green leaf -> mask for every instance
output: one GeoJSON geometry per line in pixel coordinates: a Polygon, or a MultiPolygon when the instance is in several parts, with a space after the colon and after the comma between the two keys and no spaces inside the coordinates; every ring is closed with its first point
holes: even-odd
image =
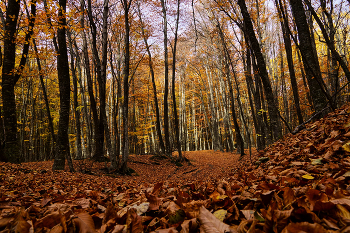
{"type": "Polygon", "coordinates": [[[309,159],[313,162],[310,163],[313,165],[322,165],[323,163],[322,162],[322,158],[318,158],[320,159],[309,159]]]}
{"type": "Polygon", "coordinates": [[[174,224],[184,221],[184,220],[186,216],[186,215],[184,211],[185,210],[180,209],[176,211],[174,215],[169,216],[169,222],[170,224],[174,224]]]}
{"type": "Polygon", "coordinates": [[[255,219],[259,220],[259,222],[265,222],[265,219],[256,211],[255,210],[254,215],[255,219]]]}

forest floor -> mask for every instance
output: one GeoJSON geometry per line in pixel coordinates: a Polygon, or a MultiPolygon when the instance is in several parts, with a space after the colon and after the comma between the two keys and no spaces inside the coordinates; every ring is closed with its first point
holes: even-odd
{"type": "Polygon", "coordinates": [[[306,232],[350,232],[350,103],[318,121],[307,124],[305,129],[295,135],[289,134],[263,151],[254,151],[251,162],[248,151],[243,159],[239,160],[239,154],[208,151],[184,152],[190,162],[179,166],[168,160],[153,160],[150,155],[131,155],[128,165],[135,171],[131,176],[123,176],[116,174],[107,174],[104,169],[108,164],[82,160],[73,162],[77,171],[73,174],[67,171],[51,172],[52,161],[25,163],[19,165],[0,162],[0,232],[129,232],[133,233],[148,232],[172,233],[179,232],[306,232]]]}

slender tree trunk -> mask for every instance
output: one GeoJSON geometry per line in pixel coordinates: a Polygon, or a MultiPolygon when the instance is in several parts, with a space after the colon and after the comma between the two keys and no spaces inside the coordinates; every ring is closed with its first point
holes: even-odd
{"type": "Polygon", "coordinates": [[[56,139],[54,132],[53,122],[50,110],[49,102],[43,77],[42,72],[41,63],[38,54],[37,45],[36,47],[35,39],[33,39],[33,44],[36,56],[36,58],[39,74],[40,82],[42,89],[45,103],[47,116],[48,117],[49,125],[49,129],[51,134],[52,140],[51,153],[53,153],[53,148],[55,147],[56,139]]]}
{"type": "Polygon", "coordinates": [[[285,9],[284,4],[283,6],[280,0],[278,5],[277,0],[275,0],[275,4],[277,8],[283,35],[284,44],[286,53],[289,72],[292,90],[293,92],[294,102],[298,118],[299,125],[300,124],[304,123],[300,106],[300,102],[298,88],[296,78],[293,61],[292,49],[291,42],[287,27],[289,27],[288,17],[286,14],[287,12],[283,9],[285,9]]]}
{"type": "Polygon", "coordinates": [[[65,15],[66,9],[66,0],[59,0],[59,9],[58,16],[60,17],[59,26],[60,26],[57,31],[58,51],[57,62],[58,78],[59,82],[60,100],[59,124],[58,128],[57,143],[57,149],[53,166],[53,170],[63,170],[65,165],[65,159],[67,159],[70,170],[73,172],[74,170],[70,155],[70,151],[68,135],[69,120],[70,102],[70,80],[68,58],[67,52],[66,37],[66,19],[65,15]]]}
{"type": "MultiPolygon", "coordinates": [[[[93,159],[97,161],[98,161],[102,160],[103,156],[103,142],[101,141],[100,122],[99,117],[97,111],[97,106],[96,101],[94,96],[93,85],[90,66],[88,48],[87,40],[85,32],[83,30],[83,49],[85,68],[88,90],[90,102],[90,108],[92,112],[94,129],[94,146],[93,159]]],[[[80,24],[81,22],[81,27],[84,28],[84,18],[82,15],[81,19],[80,24]]],[[[84,7],[84,0],[81,0],[81,8],[83,11],[84,7]]],[[[102,133],[102,137],[103,139],[103,135],[102,133]]]]}
{"type": "Polygon", "coordinates": [[[306,74],[306,78],[307,78],[313,103],[314,109],[317,112],[321,111],[325,106],[327,102],[327,99],[321,83],[322,77],[320,77],[320,70],[318,61],[313,51],[311,40],[310,32],[306,17],[304,8],[301,0],[290,0],[290,4],[292,9],[293,16],[297,27],[299,39],[299,47],[302,54],[303,61],[306,74]]]}
{"type": "Polygon", "coordinates": [[[169,73],[168,69],[168,47],[167,26],[167,19],[165,1],[161,0],[162,9],[163,15],[163,21],[164,47],[164,70],[165,68],[164,75],[164,86],[165,84],[164,91],[164,127],[165,147],[166,151],[165,152],[167,156],[171,156],[171,151],[172,153],[170,141],[169,127],[169,123],[168,96],[168,91],[169,93],[168,86],[168,77],[169,73]]]}
{"type": "MultiPolygon", "coordinates": [[[[112,119],[114,131],[113,143],[116,156],[117,160],[117,164],[119,167],[120,161],[120,145],[119,120],[118,118],[120,106],[120,101],[119,101],[122,95],[121,91],[120,70],[118,66],[117,73],[116,75],[115,70],[112,61],[112,51],[111,49],[110,61],[110,65],[112,73],[113,81],[116,80],[117,84],[117,91],[116,98],[114,98],[113,114],[112,119]]],[[[120,60],[118,60],[119,65],[120,67],[120,60]]]]}
{"type": "Polygon", "coordinates": [[[7,35],[4,39],[4,56],[2,70],[2,89],[3,107],[4,121],[6,122],[5,127],[5,140],[3,160],[15,163],[20,162],[20,146],[19,139],[17,136],[17,118],[16,113],[15,86],[21,76],[27,61],[27,57],[29,50],[31,38],[32,37],[36,14],[36,0],[31,0],[31,15],[33,16],[28,19],[29,23],[27,33],[26,31],[24,42],[21,59],[17,68],[15,68],[16,52],[17,24],[20,7],[20,0],[9,0],[7,6],[7,11],[5,23],[5,30],[4,34],[7,35]]]}
{"type": "MultiPolygon", "coordinates": [[[[254,103],[252,98],[252,94],[256,100],[256,92],[254,88],[254,85],[251,73],[251,60],[250,51],[248,48],[246,51],[246,57],[244,66],[246,82],[248,90],[248,95],[250,106],[252,112],[252,116],[255,129],[257,150],[261,150],[265,148],[265,139],[263,135],[262,134],[261,125],[261,121],[256,118],[260,117],[256,115],[259,111],[258,107],[254,107],[254,103]]],[[[258,103],[255,104],[258,105],[258,103]]]]}
{"type": "Polygon", "coordinates": [[[128,114],[129,95],[129,91],[130,57],[130,42],[129,40],[130,36],[129,13],[130,7],[133,0],[122,0],[123,7],[124,11],[125,30],[124,49],[125,49],[124,56],[124,71],[123,69],[124,78],[123,82],[124,86],[124,92],[123,115],[123,148],[121,165],[120,170],[121,173],[124,174],[128,172],[127,162],[129,154],[129,146],[128,125],[129,127],[128,114]]]}
{"type": "Polygon", "coordinates": [[[242,158],[244,155],[244,143],[240,128],[238,124],[235,107],[234,100],[233,88],[230,74],[229,65],[231,61],[229,52],[226,46],[224,35],[220,26],[220,24],[217,25],[217,26],[219,30],[220,37],[222,46],[223,46],[223,50],[225,57],[225,63],[224,67],[226,76],[228,82],[229,90],[229,94],[231,105],[231,107],[232,117],[235,129],[236,134],[237,146],[237,154],[238,152],[242,158]]]}
{"type": "MultiPolygon", "coordinates": [[[[95,23],[93,17],[92,13],[91,0],[88,0],[88,15],[92,37],[92,47],[94,60],[94,64],[96,68],[96,76],[98,84],[99,96],[100,103],[99,108],[100,112],[100,116],[98,124],[99,129],[96,133],[96,140],[99,141],[101,148],[99,152],[98,150],[99,156],[95,159],[102,159],[104,154],[104,144],[105,128],[107,130],[106,134],[109,133],[106,115],[106,76],[107,54],[107,29],[108,7],[108,0],[104,0],[103,20],[102,33],[102,63],[99,57],[97,46],[97,28],[95,23]]],[[[112,168],[116,168],[115,155],[110,155],[112,168]]],[[[108,149],[112,146],[107,145],[108,149]]],[[[107,143],[110,142],[107,138],[107,143]]],[[[112,153],[112,151],[109,152],[112,153]]]]}
{"type": "Polygon", "coordinates": [[[177,12],[176,21],[175,34],[173,50],[172,73],[172,93],[173,107],[174,123],[175,137],[175,141],[177,146],[178,154],[178,161],[181,162],[185,160],[187,161],[187,160],[182,154],[181,148],[180,133],[178,115],[176,101],[175,79],[176,65],[176,54],[177,46],[178,26],[179,22],[180,6],[180,0],[177,0],[177,12]]]}
{"type": "Polygon", "coordinates": [[[151,78],[153,90],[153,96],[156,113],[156,129],[160,148],[160,152],[161,154],[165,154],[165,148],[161,130],[160,113],[158,104],[157,91],[155,81],[155,76],[153,67],[152,56],[150,49],[145,33],[144,24],[143,24],[141,12],[139,2],[138,4],[138,11],[139,17],[141,24],[141,30],[145,45],[147,50],[148,56],[148,62],[151,75],[151,78]]]}
{"type": "Polygon", "coordinates": [[[69,48],[71,52],[70,60],[70,64],[73,81],[73,88],[74,86],[73,93],[73,103],[75,120],[75,124],[76,142],[77,149],[76,154],[76,159],[82,159],[82,150],[81,137],[80,116],[80,111],[78,101],[78,89],[77,82],[76,67],[74,63],[74,56],[71,36],[70,31],[67,31],[67,34],[69,42],[69,48]]]}
{"type": "Polygon", "coordinates": [[[272,129],[272,139],[277,140],[282,137],[282,132],[280,123],[279,118],[279,113],[277,100],[273,93],[270,80],[266,69],[266,65],[265,60],[261,51],[259,43],[255,35],[252,22],[245,3],[245,0],[238,0],[238,4],[241,10],[242,15],[244,20],[244,30],[246,31],[245,35],[249,38],[246,38],[250,41],[250,45],[254,53],[257,63],[258,67],[259,75],[263,83],[264,91],[266,96],[268,107],[268,111],[270,120],[270,124],[272,129]]]}
{"type": "Polygon", "coordinates": [[[261,81],[256,63],[254,56],[252,56],[252,64],[254,76],[255,86],[254,100],[256,109],[258,124],[260,128],[262,143],[264,147],[263,148],[271,143],[271,134],[267,132],[269,130],[264,119],[266,115],[266,111],[264,103],[263,95],[263,91],[261,87],[261,81]]]}
{"type": "Polygon", "coordinates": [[[315,19],[321,30],[323,36],[329,49],[331,50],[332,54],[334,57],[339,63],[343,70],[348,82],[350,82],[350,73],[349,69],[344,61],[336,50],[335,47],[334,42],[334,28],[331,15],[328,12],[325,6],[325,3],[322,3],[322,9],[325,14],[326,14],[328,22],[329,22],[330,28],[333,34],[333,35],[329,36],[328,35],[324,25],[313,8],[311,4],[308,0],[306,0],[306,1],[311,12],[311,13],[315,19]]]}

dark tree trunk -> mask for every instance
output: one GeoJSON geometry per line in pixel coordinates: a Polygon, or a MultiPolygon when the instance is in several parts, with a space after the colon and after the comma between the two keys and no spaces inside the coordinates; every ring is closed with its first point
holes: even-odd
{"type": "Polygon", "coordinates": [[[176,21],[175,34],[173,50],[172,73],[172,95],[173,105],[174,123],[175,137],[175,141],[177,146],[178,154],[178,161],[183,162],[181,161],[187,160],[182,154],[181,150],[180,131],[179,126],[179,122],[176,101],[175,79],[176,65],[176,52],[177,48],[178,30],[179,19],[180,7],[180,0],[177,0],[177,12],[176,21]]]}
{"type": "Polygon", "coordinates": [[[35,39],[33,39],[33,44],[36,56],[36,58],[39,74],[40,82],[42,89],[45,103],[47,116],[48,117],[49,125],[49,129],[51,134],[52,140],[51,153],[55,152],[54,151],[53,149],[55,148],[56,138],[54,132],[53,122],[50,110],[49,102],[46,89],[43,78],[41,64],[38,54],[37,45],[36,47],[35,39]]]}
{"type": "Polygon", "coordinates": [[[57,31],[58,52],[57,61],[58,78],[59,84],[60,100],[59,123],[58,127],[57,144],[57,149],[55,157],[53,166],[53,170],[64,170],[65,164],[65,159],[67,159],[70,167],[70,171],[74,171],[71,163],[69,162],[70,158],[70,151],[68,135],[69,120],[70,102],[70,82],[69,67],[67,51],[66,38],[66,20],[65,16],[66,8],[66,0],[59,0],[59,10],[58,15],[60,19],[59,23],[59,27],[57,31]]]}
{"type": "Polygon", "coordinates": [[[165,1],[161,0],[162,9],[163,15],[163,24],[164,44],[164,70],[165,68],[164,75],[164,86],[165,84],[164,93],[164,128],[165,146],[166,152],[165,150],[166,155],[171,156],[172,151],[171,150],[170,138],[169,127],[169,123],[168,96],[168,91],[169,93],[168,87],[168,83],[169,77],[168,79],[169,74],[168,61],[168,48],[167,25],[167,21],[166,10],[165,1]]]}
{"type": "Polygon", "coordinates": [[[296,24],[299,38],[299,47],[302,57],[306,74],[306,77],[308,81],[310,92],[312,98],[314,109],[317,112],[321,111],[325,107],[327,100],[325,93],[322,86],[322,78],[320,75],[321,73],[318,60],[315,57],[312,46],[310,33],[303,5],[302,0],[290,0],[290,4],[292,9],[293,16],[296,24]]]}
{"type": "Polygon", "coordinates": [[[281,2],[282,1],[277,2],[277,0],[275,0],[275,4],[277,8],[283,35],[284,42],[287,59],[288,66],[292,89],[293,92],[294,102],[298,118],[299,125],[303,123],[303,118],[300,106],[300,102],[298,88],[294,68],[292,51],[291,40],[288,32],[288,28],[287,28],[289,24],[285,9],[281,2]]]}
{"type": "Polygon", "coordinates": [[[265,61],[262,53],[260,47],[259,43],[255,35],[252,22],[244,0],[238,0],[238,4],[241,10],[242,15],[244,20],[244,30],[246,31],[245,35],[248,37],[249,43],[254,53],[257,63],[258,67],[259,75],[262,81],[267,101],[269,117],[270,117],[270,123],[272,131],[272,138],[277,141],[282,135],[282,131],[279,119],[279,113],[277,101],[276,97],[274,96],[267,70],[265,61]]]}
{"type": "Polygon", "coordinates": [[[82,159],[82,151],[81,136],[80,117],[80,113],[78,101],[78,90],[77,79],[76,70],[74,62],[74,58],[75,56],[73,50],[73,44],[71,36],[69,31],[67,31],[68,38],[69,42],[69,48],[71,53],[70,60],[70,64],[73,81],[73,88],[74,86],[73,93],[73,102],[75,121],[76,142],[77,151],[76,152],[76,159],[82,159]]]}
{"type": "Polygon", "coordinates": [[[112,119],[114,131],[114,140],[113,138],[114,143],[113,143],[117,161],[117,165],[119,166],[120,162],[120,140],[119,125],[119,121],[118,116],[120,105],[120,100],[122,96],[121,92],[121,74],[120,70],[121,62],[119,59],[118,62],[117,74],[116,75],[115,70],[112,61],[113,56],[112,55],[112,51],[110,48],[110,65],[113,78],[113,89],[115,85],[115,81],[117,81],[117,89],[116,98],[114,98],[113,105],[113,115],[112,119]]]}
{"type": "MultiPolygon", "coordinates": [[[[99,97],[100,103],[99,107],[100,113],[100,117],[98,123],[98,130],[95,134],[95,138],[99,145],[97,145],[101,148],[97,151],[95,151],[94,157],[97,161],[103,159],[104,155],[104,122],[106,118],[105,108],[106,104],[105,97],[105,89],[106,85],[104,76],[105,72],[105,69],[101,63],[98,52],[97,47],[97,28],[95,23],[93,17],[92,13],[91,0],[88,0],[88,15],[92,37],[92,47],[94,62],[96,73],[99,91],[99,97]]],[[[108,7],[108,0],[105,0],[104,7],[103,18],[105,18],[103,24],[103,36],[102,40],[103,60],[105,60],[104,56],[108,57],[105,51],[107,47],[107,41],[103,41],[108,39],[104,35],[104,31],[107,26],[108,7]],[[107,7],[107,12],[106,12],[106,8],[107,7]],[[106,6],[107,1],[107,6],[106,6]]]]}
{"type": "Polygon", "coordinates": [[[331,50],[332,55],[339,63],[343,70],[348,82],[350,82],[350,72],[346,64],[337,51],[336,52],[334,41],[334,28],[331,15],[329,14],[327,10],[324,1],[322,4],[322,9],[323,11],[326,15],[329,23],[329,27],[331,30],[331,35],[329,36],[322,22],[313,8],[311,4],[308,0],[306,0],[306,1],[311,12],[311,13],[315,19],[321,30],[323,36],[329,49],[331,50]]]}
{"type": "Polygon", "coordinates": [[[217,25],[219,32],[225,58],[225,64],[224,66],[225,72],[229,87],[229,96],[231,104],[231,108],[232,116],[233,121],[236,135],[237,145],[237,154],[238,152],[242,158],[244,155],[244,143],[240,128],[238,124],[234,100],[233,88],[230,74],[229,65],[231,61],[230,55],[228,51],[223,33],[221,29],[220,24],[217,25]]]}
{"type": "Polygon", "coordinates": [[[25,36],[25,42],[24,42],[22,54],[18,68],[15,68],[16,50],[17,24],[20,7],[20,0],[8,0],[7,11],[5,23],[4,51],[4,55],[2,71],[2,90],[3,108],[4,122],[7,122],[4,126],[5,130],[5,140],[3,160],[15,163],[21,162],[20,159],[20,144],[17,137],[17,119],[16,115],[15,86],[21,76],[26,63],[29,50],[30,42],[34,26],[36,14],[36,0],[31,0],[31,14],[33,17],[29,18],[28,30],[25,36]]]}
{"type": "Polygon", "coordinates": [[[266,115],[263,96],[263,91],[261,87],[261,81],[256,63],[254,56],[252,56],[252,64],[254,76],[255,84],[255,90],[254,95],[255,107],[257,115],[258,124],[260,128],[262,144],[264,149],[267,145],[271,143],[271,134],[267,132],[269,130],[267,126],[266,125],[265,117],[266,115]]]}
{"type": "MultiPolygon", "coordinates": [[[[94,96],[93,85],[90,67],[88,48],[86,35],[84,31],[83,34],[83,49],[85,68],[89,96],[90,102],[90,108],[92,112],[94,129],[94,146],[93,159],[97,161],[99,161],[103,160],[103,133],[100,132],[101,127],[100,126],[100,122],[97,110],[97,106],[96,101],[94,96]],[[101,138],[101,133],[102,135],[102,141],[101,138]]],[[[81,17],[81,27],[84,28],[84,17],[81,17]]],[[[81,0],[81,8],[83,11],[84,7],[84,2],[85,1],[81,0]]]]}
{"type": "Polygon", "coordinates": [[[129,148],[128,125],[129,127],[128,115],[129,93],[129,89],[130,61],[130,43],[129,39],[130,35],[129,12],[132,0],[122,0],[123,7],[124,11],[125,30],[124,49],[125,49],[124,54],[124,71],[123,69],[124,78],[123,82],[124,88],[124,92],[123,115],[123,136],[122,159],[121,163],[120,172],[123,174],[127,173],[129,170],[127,166],[127,162],[129,155],[129,148]]]}
{"type": "Polygon", "coordinates": [[[254,98],[256,94],[255,91],[251,71],[251,65],[252,67],[251,60],[250,51],[251,50],[247,49],[246,56],[246,58],[244,62],[245,75],[248,92],[248,96],[251,110],[252,112],[252,116],[255,130],[256,134],[256,142],[257,150],[261,150],[265,148],[265,142],[263,136],[262,138],[261,126],[261,122],[257,120],[257,115],[255,114],[259,111],[255,109],[254,104],[252,97],[253,94],[254,98]]]}
{"type": "MultiPolygon", "coordinates": [[[[84,85],[82,81],[82,68],[81,70],[82,65],[81,58],[80,59],[81,54],[79,52],[78,47],[76,41],[74,41],[74,48],[76,56],[76,66],[78,73],[77,81],[79,82],[81,97],[81,101],[83,105],[83,118],[82,120],[83,122],[85,117],[86,127],[86,145],[85,147],[85,142],[82,142],[82,146],[83,146],[85,150],[83,152],[85,158],[91,158],[91,137],[92,139],[91,134],[92,129],[91,124],[91,118],[88,112],[88,108],[86,99],[85,94],[85,89],[84,85]]],[[[81,136],[84,138],[84,135],[81,136]]]]}

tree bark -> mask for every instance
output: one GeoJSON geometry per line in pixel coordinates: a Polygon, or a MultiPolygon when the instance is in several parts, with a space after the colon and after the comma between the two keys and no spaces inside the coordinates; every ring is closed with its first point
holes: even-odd
{"type": "Polygon", "coordinates": [[[21,76],[26,63],[30,45],[30,41],[33,31],[36,14],[36,0],[31,0],[31,13],[32,17],[28,19],[29,21],[28,30],[25,36],[25,41],[23,47],[22,54],[18,68],[15,68],[16,52],[17,24],[20,7],[20,0],[8,0],[7,11],[5,23],[4,42],[4,56],[2,70],[2,90],[3,108],[4,122],[6,122],[5,127],[5,140],[3,160],[6,161],[16,163],[20,162],[20,143],[18,142],[17,131],[16,103],[15,98],[15,85],[21,76]]]}
{"type": "Polygon", "coordinates": [[[129,94],[129,90],[130,58],[130,42],[129,40],[130,36],[129,13],[130,7],[133,0],[122,0],[123,7],[124,11],[125,35],[124,42],[124,67],[123,71],[124,77],[123,82],[124,88],[124,92],[123,115],[123,145],[122,158],[120,170],[121,174],[125,174],[130,170],[127,166],[127,162],[129,155],[129,147],[128,124],[129,126],[128,115],[129,94]]]}
{"type": "Polygon", "coordinates": [[[218,24],[217,27],[218,28],[221,41],[225,58],[225,63],[224,67],[226,76],[228,82],[229,90],[229,96],[231,104],[231,108],[232,116],[233,121],[236,134],[237,146],[237,153],[239,153],[241,157],[243,157],[245,153],[244,152],[244,143],[240,128],[238,124],[235,108],[234,99],[233,88],[230,74],[229,65],[231,61],[229,52],[228,51],[225,40],[220,24],[218,24]]]}
{"type": "Polygon", "coordinates": [[[152,56],[148,42],[146,36],[140,8],[140,6],[138,3],[138,12],[141,25],[141,30],[144,42],[146,46],[146,48],[148,55],[148,63],[151,75],[151,78],[153,90],[153,94],[154,104],[156,112],[156,129],[158,137],[158,141],[160,148],[160,153],[163,154],[166,152],[162,135],[161,128],[160,117],[160,113],[158,104],[157,91],[155,81],[155,76],[153,67],[152,56]]]}
{"type": "Polygon", "coordinates": [[[65,160],[67,158],[70,169],[70,171],[74,172],[74,169],[71,162],[69,162],[70,158],[70,151],[68,135],[69,120],[70,102],[70,79],[68,57],[67,53],[66,36],[66,19],[65,15],[66,9],[66,0],[59,0],[59,10],[58,15],[60,19],[59,23],[59,27],[57,31],[58,52],[57,61],[58,79],[59,83],[60,99],[59,124],[58,126],[57,143],[57,149],[55,157],[53,166],[52,170],[64,170],[65,164],[65,160]]]}
{"type": "Polygon", "coordinates": [[[176,101],[175,79],[176,65],[176,53],[177,49],[178,29],[179,20],[180,8],[180,0],[177,0],[177,14],[176,18],[175,35],[173,49],[172,74],[172,90],[173,110],[174,120],[175,140],[177,145],[178,155],[178,161],[181,162],[185,160],[187,161],[187,159],[182,155],[181,146],[180,135],[179,122],[176,101]]]}
{"type": "Polygon", "coordinates": [[[303,124],[303,118],[300,106],[300,101],[297,83],[296,78],[293,61],[292,49],[291,42],[287,27],[288,27],[289,22],[288,21],[288,17],[286,16],[286,12],[284,9],[284,5],[282,5],[281,1],[277,2],[277,0],[275,0],[275,4],[277,8],[283,35],[284,44],[285,48],[288,66],[290,79],[292,88],[293,96],[297,114],[299,124],[303,124]]]}
{"type": "Polygon", "coordinates": [[[49,129],[51,134],[52,140],[52,148],[51,152],[53,153],[53,148],[55,148],[56,138],[54,131],[53,122],[50,110],[49,102],[45,85],[42,73],[42,69],[40,60],[38,54],[37,46],[36,45],[34,37],[33,39],[33,44],[36,56],[36,58],[39,74],[40,83],[42,88],[44,98],[46,109],[46,111],[49,123],[49,129]]]}
{"type": "MultiPolygon", "coordinates": [[[[93,118],[94,132],[94,144],[93,159],[97,161],[102,160],[103,155],[102,150],[103,152],[103,142],[101,141],[100,122],[97,110],[97,104],[94,95],[92,78],[91,74],[89,57],[87,40],[85,32],[83,30],[83,47],[84,63],[85,69],[88,88],[89,97],[90,101],[90,107],[92,114],[93,118]]],[[[81,19],[80,24],[81,22],[81,27],[84,28],[85,27],[84,22],[84,18],[82,15],[81,19]]],[[[84,7],[84,0],[81,0],[81,8],[83,11],[84,7]]],[[[103,133],[102,135],[102,141],[103,139],[103,133]]]]}
{"type": "Polygon", "coordinates": [[[318,61],[314,54],[312,46],[310,33],[303,5],[302,0],[290,0],[290,4],[292,9],[293,16],[296,24],[299,38],[299,48],[302,55],[302,58],[309,86],[315,112],[321,111],[325,106],[327,102],[327,99],[325,95],[325,91],[322,86],[322,77],[320,77],[321,72],[320,70],[318,61]]]}
{"type": "Polygon", "coordinates": [[[250,52],[249,48],[247,49],[246,50],[246,58],[245,60],[243,56],[244,64],[244,69],[246,82],[248,91],[248,95],[250,106],[252,113],[253,122],[255,130],[256,138],[256,144],[257,150],[261,150],[265,148],[265,140],[262,134],[261,129],[261,121],[257,119],[259,117],[255,114],[259,111],[260,107],[257,107],[257,103],[255,104],[255,108],[252,96],[253,95],[255,99],[255,97],[256,93],[253,82],[251,71],[251,61],[250,52]]]}
{"type": "MultiPolygon", "coordinates": [[[[337,51],[336,51],[334,43],[334,35],[332,41],[330,35],[329,37],[325,28],[325,27],[315,11],[311,4],[308,0],[305,0],[312,14],[320,28],[323,36],[329,49],[331,50],[332,54],[334,57],[339,63],[343,70],[348,82],[350,82],[350,72],[346,64],[337,51]]],[[[334,28],[331,17],[327,11],[325,5],[324,7],[324,3],[322,8],[328,19],[329,23],[331,27],[330,28],[334,30],[334,28]]]]}
{"type": "Polygon", "coordinates": [[[262,81],[267,101],[269,117],[270,117],[270,123],[272,130],[272,136],[273,140],[277,140],[282,137],[282,132],[280,123],[279,119],[277,99],[273,94],[273,92],[268,74],[264,57],[261,51],[259,43],[255,35],[252,22],[245,3],[245,0],[238,0],[238,4],[240,8],[244,21],[244,30],[246,31],[245,35],[247,36],[256,59],[258,67],[259,75],[262,81]]]}
{"type": "Polygon", "coordinates": [[[165,84],[164,91],[164,127],[165,147],[166,151],[165,152],[167,156],[171,156],[172,151],[171,148],[170,140],[169,127],[169,120],[168,99],[168,91],[169,93],[168,87],[168,83],[169,77],[168,79],[169,74],[168,67],[168,47],[167,26],[167,19],[165,1],[161,0],[162,9],[163,15],[163,24],[164,44],[164,86],[165,84]]]}
{"type": "Polygon", "coordinates": [[[73,48],[72,44],[73,44],[70,32],[68,31],[67,30],[67,34],[69,42],[69,48],[71,52],[70,60],[70,64],[73,81],[73,88],[74,86],[73,93],[73,103],[75,120],[75,124],[76,142],[76,150],[77,148],[76,155],[76,159],[82,159],[82,150],[81,137],[80,116],[80,111],[78,101],[78,87],[77,82],[76,67],[74,63],[74,55],[73,48]]]}

